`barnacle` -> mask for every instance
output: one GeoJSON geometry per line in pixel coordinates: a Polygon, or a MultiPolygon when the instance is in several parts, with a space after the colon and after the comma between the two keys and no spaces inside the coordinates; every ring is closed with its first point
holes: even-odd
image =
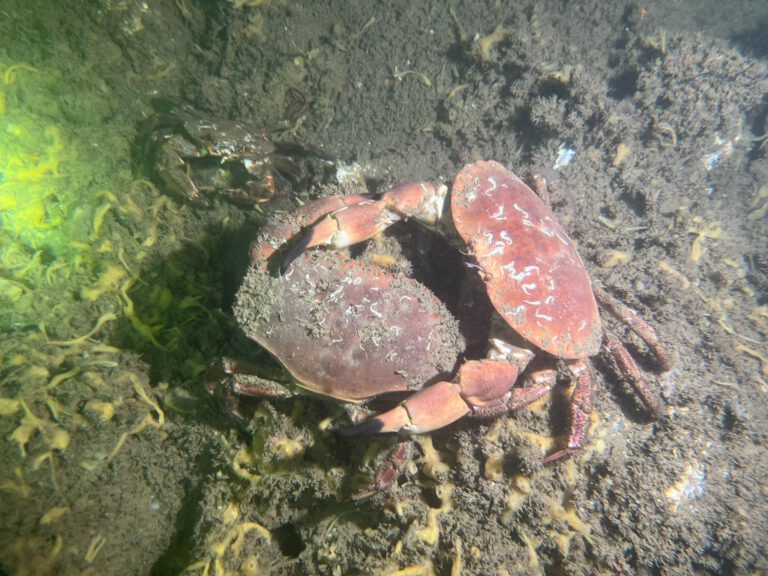
{"type": "Polygon", "coordinates": [[[506,40],[511,36],[511,32],[507,29],[500,25],[498,25],[493,32],[485,36],[475,38],[475,44],[477,52],[483,62],[491,62],[491,52],[496,45],[506,40]]]}
{"type": "Polygon", "coordinates": [[[604,268],[609,268],[629,263],[632,258],[632,252],[609,249],[610,250],[605,250],[599,253],[597,257],[598,265],[604,268]]]}
{"type": "Polygon", "coordinates": [[[117,443],[107,458],[107,462],[113,460],[122,448],[125,442],[130,436],[138,434],[149,427],[153,427],[157,429],[161,428],[165,422],[165,413],[155,400],[150,398],[139,378],[134,374],[130,372],[125,372],[123,377],[128,379],[131,383],[135,392],[141,401],[149,407],[149,410],[143,418],[131,429],[120,436],[117,443]]]}
{"type": "Polygon", "coordinates": [[[617,167],[621,165],[630,155],[631,149],[628,145],[622,142],[617,147],[614,157],[612,161],[612,166],[617,167]]]}
{"type": "Polygon", "coordinates": [[[736,350],[744,353],[758,360],[760,364],[761,368],[761,373],[764,378],[768,378],[768,356],[743,344],[736,344],[735,347],[736,350]]]}
{"type": "Polygon", "coordinates": [[[661,122],[656,125],[657,135],[659,139],[660,145],[663,148],[673,148],[677,146],[678,140],[677,134],[673,126],[666,122],[661,122]]]}
{"type": "Polygon", "coordinates": [[[768,185],[763,185],[758,190],[750,205],[750,210],[747,216],[747,220],[757,220],[765,217],[768,212],[768,185]]]}
{"type": "Polygon", "coordinates": [[[714,240],[726,238],[718,221],[707,223],[702,219],[695,216],[692,220],[693,226],[688,229],[688,233],[697,235],[691,246],[691,260],[698,263],[703,253],[703,249],[702,245],[705,238],[714,240]]]}
{"type": "Polygon", "coordinates": [[[678,511],[687,501],[702,497],[705,491],[706,473],[704,468],[697,461],[693,460],[687,463],[685,468],[680,475],[677,481],[666,490],[665,494],[671,510],[678,511]]]}
{"type": "Polygon", "coordinates": [[[430,545],[435,545],[439,539],[440,529],[438,521],[439,516],[448,512],[453,508],[452,493],[455,486],[451,483],[446,483],[435,486],[435,493],[440,500],[441,504],[440,508],[429,508],[427,515],[427,522],[424,527],[416,530],[415,534],[417,538],[430,545]]]}
{"type": "Polygon", "coordinates": [[[680,281],[682,288],[686,289],[690,288],[691,284],[690,280],[684,275],[667,262],[661,261],[658,265],[658,269],[666,273],[670,276],[680,281]]]}
{"type": "Polygon", "coordinates": [[[59,346],[70,347],[76,347],[83,344],[102,328],[104,324],[113,320],[117,319],[117,315],[113,313],[109,312],[99,317],[93,329],[81,336],[70,340],[49,340],[48,343],[59,346]]]}
{"type": "Polygon", "coordinates": [[[504,455],[500,453],[495,453],[487,458],[484,465],[484,475],[487,480],[494,482],[499,482],[503,477],[504,455]]]}
{"type": "Polygon", "coordinates": [[[237,574],[260,574],[258,557],[254,551],[254,543],[250,538],[251,533],[268,546],[272,543],[272,537],[270,531],[257,521],[240,520],[240,511],[235,503],[231,502],[223,508],[218,518],[219,525],[211,532],[206,543],[207,548],[205,553],[206,557],[186,567],[182,573],[189,574],[195,573],[207,576],[225,576],[237,574]],[[248,554],[245,558],[240,559],[244,551],[248,554]],[[235,570],[228,569],[233,565],[237,566],[235,570]]]}
{"type": "Polygon", "coordinates": [[[446,475],[450,470],[450,466],[446,463],[443,455],[434,448],[431,437],[427,435],[422,435],[414,437],[422,450],[423,456],[419,461],[422,465],[421,469],[427,477],[438,481],[446,475]]]}

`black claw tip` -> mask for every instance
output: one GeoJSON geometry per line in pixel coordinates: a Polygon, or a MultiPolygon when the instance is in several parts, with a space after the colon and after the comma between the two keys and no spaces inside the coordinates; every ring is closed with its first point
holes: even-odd
{"type": "Polygon", "coordinates": [[[346,427],[336,430],[336,434],[345,437],[363,436],[376,434],[381,432],[383,424],[380,420],[376,418],[371,419],[356,425],[346,427]]]}
{"type": "Polygon", "coordinates": [[[280,274],[284,276],[291,264],[305,252],[312,236],[311,231],[305,231],[299,238],[290,248],[286,253],[281,263],[280,274]]]}

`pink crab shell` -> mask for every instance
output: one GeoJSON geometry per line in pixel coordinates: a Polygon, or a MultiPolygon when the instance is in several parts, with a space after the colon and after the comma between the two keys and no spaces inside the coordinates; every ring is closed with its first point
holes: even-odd
{"type": "Polygon", "coordinates": [[[456,321],[441,302],[425,287],[412,278],[394,274],[361,260],[346,260],[332,252],[312,251],[298,257],[288,273],[282,276],[271,276],[262,268],[250,268],[237,295],[235,317],[247,336],[258,343],[279,360],[303,389],[344,401],[359,402],[385,393],[413,391],[450,376],[464,344],[456,321]]]}
{"type": "Polygon", "coordinates": [[[473,252],[485,281],[488,295],[496,310],[517,333],[546,352],[565,359],[585,358],[599,352],[602,335],[600,317],[587,272],[573,242],[561,227],[550,210],[520,178],[496,162],[476,162],[465,167],[455,178],[451,195],[451,207],[454,224],[460,236],[473,252]]]}

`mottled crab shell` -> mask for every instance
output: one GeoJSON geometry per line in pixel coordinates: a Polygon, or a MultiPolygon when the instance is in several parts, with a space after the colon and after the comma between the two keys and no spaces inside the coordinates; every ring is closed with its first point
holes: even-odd
{"type": "Polygon", "coordinates": [[[418,389],[439,379],[449,378],[463,346],[457,323],[441,302],[425,287],[411,278],[394,275],[374,265],[358,260],[343,259],[338,253],[311,250],[297,258],[284,276],[272,276],[257,267],[250,268],[237,295],[234,314],[246,335],[266,349],[282,363],[300,386],[313,392],[346,401],[357,402],[388,392],[403,392],[418,389]]]}
{"type": "Polygon", "coordinates": [[[451,207],[454,224],[459,234],[473,252],[483,272],[489,297],[497,311],[518,334],[545,351],[563,359],[585,358],[599,352],[602,334],[598,310],[588,275],[574,244],[539,197],[516,175],[496,162],[478,162],[467,166],[456,177],[451,194],[451,207]]]}

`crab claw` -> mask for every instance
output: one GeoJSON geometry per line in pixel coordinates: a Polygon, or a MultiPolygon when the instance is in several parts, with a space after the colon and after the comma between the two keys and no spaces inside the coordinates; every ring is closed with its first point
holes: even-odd
{"type": "Polygon", "coordinates": [[[461,396],[461,387],[457,384],[443,381],[432,385],[412,395],[400,405],[389,411],[374,417],[361,424],[340,430],[339,433],[345,436],[350,436],[397,432],[402,430],[413,433],[425,433],[445,426],[459,419],[468,413],[471,409],[461,396]]]}
{"type": "Polygon", "coordinates": [[[426,433],[443,427],[456,421],[471,412],[483,410],[486,406],[509,401],[512,396],[511,390],[517,379],[518,367],[506,361],[481,360],[469,361],[462,365],[456,382],[440,381],[415,393],[394,409],[374,417],[361,424],[340,430],[340,435],[349,436],[404,431],[412,433],[426,433]]]}
{"type": "Polygon", "coordinates": [[[291,248],[283,260],[282,267],[283,271],[303,252],[314,247],[323,246],[333,249],[342,249],[372,238],[400,220],[412,218],[427,226],[436,226],[441,220],[447,189],[444,185],[437,187],[425,181],[415,181],[394,187],[383,194],[379,200],[363,199],[328,212],[326,216],[307,228],[299,239],[291,248]]]}
{"type": "Polygon", "coordinates": [[[305,230],[297,242],[293,245],[284,258],[282,265],[283,272],[287,269],[291,263],[306,250],[319,246],[324,246],[334,249],[340,249],[348,247],[373,237],[401,218],[398,215],[385,209],[381,201],[364,200],[355,204],[333,211],[313,225],[305,230]]]}
{"type": "Polygon", "coordinates": [[[260,266],[265,264],[268,260],[305,227],[314,225],[321,221],[328,215],[369,200],[368,195],[351,195],[349,196],[334,196],[320,199],[300,207],[290,217],[275,218],[264,226],[250,248],[250,258],[252,266],[260,266]]]}

